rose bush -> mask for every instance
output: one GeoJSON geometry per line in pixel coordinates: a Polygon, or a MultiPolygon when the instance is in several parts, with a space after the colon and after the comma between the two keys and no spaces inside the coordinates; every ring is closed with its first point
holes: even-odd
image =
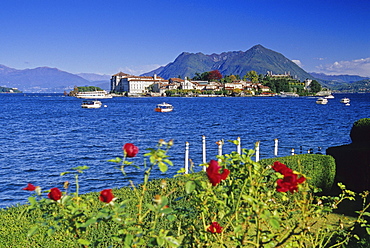
{"type": "MultiPolygon", "coordinates": [[[[356,223],[368,227],[363,217],[370,204],[365,204],[359,218],[348,228],[338,225],[327,224],[317,225],[319,219],[325,220],[333,209],[346,199],[353,200],[354,193],[341,186],[342,192],[338,197],[317,196],[305,176],[278,162],[268,166],[264,166],[252,160],[255,151],[243,149],[242,155],[235,152],[217,157],[218,161],[211,160],[206,171],[182,176],[184,184],[170,185],[162,179],[155,188],[149,180],[152,170],[157,168],[164,173],[172,163],[168,158],[167,152],[174,142],[160,140],[155,148],[149,148],[145,156],[149,158],[150,164],[145,166],[144,181],[140,186],[131,182],[131,190],[133,197],[127,199],[115,197],[111,189],[102,190],[98,196],[89,195],[81,198],[78,193],[78,175],[89,167],[72,168],[76,171],[76,193],[63,193],[57,188],[51,189],[47,196],[52,200],[30,198],[30,209],[38,209],[44,212],[49,221],[41,225],[53,225],[48,234],[53,235],[57,230],[72,234],[80,245],[98,247],[100,240],[89,236],[89,232],[98,229],[104,223],[115,228],[110,237],[109,245],[121,247],[280,247],[334,247],[348,243],[356,223]],[[100,202],[99,209],[91,210],[91,202],[100,202]],[[131,210],[126,207],[131,204],[135,207],[131,210]]],[[[137,155],[139,149],[131,143],[123,145],[123,157],[118,157],[109,161],[119,164],[121,172],[125,175],[125,167],[135,165],[126,159],[137,155]]],[[[37,228],[30,230],[29,236],[35,232],[37,228]]],[[[25,190],[34,189],[31,185],[25,190]]]]}

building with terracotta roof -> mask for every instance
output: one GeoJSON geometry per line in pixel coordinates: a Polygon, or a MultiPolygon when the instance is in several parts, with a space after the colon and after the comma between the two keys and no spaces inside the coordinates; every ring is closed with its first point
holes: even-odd
{"type": "Polygon", "coordinates": [[[136,76],[120,72],[112,76],[111,81],[111,92],[127,92],[128,95],[137,95],[144,94],[148,92],[149,92],[149,86],[153,85],[154,84],[161,84],[168,83],[168,81],[156,75],[152,76],[154,77],[146,76],[136,76]]]}

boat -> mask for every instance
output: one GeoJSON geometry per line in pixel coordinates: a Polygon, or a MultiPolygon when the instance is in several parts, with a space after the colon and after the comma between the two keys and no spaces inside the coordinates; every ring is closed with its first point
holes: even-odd
{"type": "Polygon", "coordinates": [[[343,103],[347,104],[350,103],[350,99],[348,98],[342,98],[340,102],[343,103]]]}
{"type": "Polygon", "coordinates": [[[170,104],[164,102],[160,104],[157,104],[157,105],[155,109],[156,112],[171,112],[173,110],[173,106],[170,104]]]}
{"type": "Polygon", "coordinates": [[[319,97],[316,101],[317,104],[327,104],[328,102],[329,101],[325,98],[320,97],[320,99],[319,97]]]}
{"type": "Polygon", "coordinates": [[[280,92],[279,96],[282,97],[299,97],[299,95],[295,93],[291,92],[280,92]]]}
{"type": "Polygon", "coordinates": [[[84,100],[81,105],[82,108],[100,108],[102,105],[101,101],[95,100],[84,100]]]}
{"type": "Polygon", "coordinates": [[[112,95],[107,93],[104,89],[103,91],[94,91],[82,92],[78,92],[76,95],[77,98],[90,99],[101,99],[112,98],[112,95]]]}
{"type": "Polygon", "coordinates": [[[327,99],[332,99],[336,98],[332,95],[328,95],[324,97],[327,99]]]}

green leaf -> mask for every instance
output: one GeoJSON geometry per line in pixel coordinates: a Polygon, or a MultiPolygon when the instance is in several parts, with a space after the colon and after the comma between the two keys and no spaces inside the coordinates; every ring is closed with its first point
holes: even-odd
{"type": "Polygon", "coordinates": [[[34,235],[38,229],[38,227],[39,226],[35,225],[28,231],[27,236],[28,237],[30,237],[34,235]]]}
{"type": "Polygon", "coordinates": [[[87,241],[89,240],[82,239],[78,239],[78,243],[80,243],[80,244],[89,246],[91,242],[87,241]]]}
{"type": "Polygon", "coordinates": [[[173,166],[173,162],[172,161],[168,159],[164,159],[163,161],[168,164],[168,165],[173,166]]]}
{"type": "Polygon", "coordinates": [[[61,203],[64,204],[69,201],[71,197],[68,195],[64,195],[62,198],[61,203]]]}
{"type": "Polygon", "coordinates": [[[166,242],[175,247],[179,247],[181,243],[180,241],[175,238],[171,236],[168,236],[164,238],[166,239],[164,240],[168,241],[166,242]]]}
{"type": "Polygon", "coordinates": [[[159,247],[162,247],[164,245],[165,241],[163,238],[159,237],[157,237],[156,240],[159,247]]]}
{"type": "Polygon", "coordinates": [[[86,170],[90,168],[91,167],[89,167],[85,165],[86,166],[80,166],[72,168],[73,170],[80,171],[82,173],[83,170],[86,170]]]}
{"type": "Polygon", "coordinates": [[[149,209],[152,211],[156,212],[157,210],[154,206],[150,204],[146,204],[146,205],[148,208],[149,209]]]}
{"type": "Polygon", "coordinates": [[[278,220],[274,218],[270,218],[269,221],[269,223],[273,228],[278,229],[280,228],[280,224],[278,220]]]}
{"type": "Polygon", "coordinates": [[[125,237],[124,241],[124,245],[128,247],[132,247],[131,246],[133,238],[133,235],[129,234],[128,233],[125,237]]]}
{"type": "Polygon", "coordinates": [[[159,168],[162,173],[166,172],[168,170],[168,166],[164,163],[163,162],[159,162],[158,165],[159,168]]]}
{"type": "Polygon", "coordinates": [[[168,204],[168,198],[165,196],[161,196],[161,203],[160,208],[162,208],[168,204]]]}
{"type": "Polygon", "coordinates": [[[194,181],[188,181],[185,185],[185,189],[187,194],[189,194],[193,192],[195,190],[196,186],[196,185],[194,181]]]}
{"type": "Polygon", "coordinates": [[[48,236],[52,236],[55,232],[55,231],[54,227],[50,227],[47,232],[48,236]]]}
{"type": "Polygon", "coordinates": [[[160,212],[164,214],[168,214],[174,211],[173,210],[172,208],[164,208],[166,209],[161,209],[160,212]]]}
{"type": "Polygon", "coordinates": [[[176,218],[176,216],[174,215],[167,215],[167,219],[170,221],[174,221],[176,218]]]}
{"type": "Polygon", "coordinates": [[[31,206],[33,206],[37,204],[37,201],[35,197],[28,197],[28,201],[29,201],[31,206]]]}
{"type": "Polygon", "coordinates": [[[110,162],[121,163],[122,159],[123,158],[117,157],[114,159],[107,160],[107,162],[110,162]]]}

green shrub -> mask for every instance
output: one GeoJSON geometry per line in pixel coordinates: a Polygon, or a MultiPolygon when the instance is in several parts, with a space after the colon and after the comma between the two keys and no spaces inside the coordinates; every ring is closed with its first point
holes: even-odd
{"type": "Polygon", "coordinates": [[[335,177],[336,170],[336,166],[335,161],[333,157],[327,155],[311,154],[300,154],[300,155],[272,158],[267,159],[263,159],[259,162],[264,165],[272,165],[276,161],[283,163],[294,170],[302,173],[308,177],[309,183],[313,186],[321,189],[325,192],[329,191],[333,185],[335,177]]]}
{"type": "Polygon", "coordinates": [[[365,144],[369,145],[370,143],[370,118],[364,118],[354,122],[354,123],[350,133],[350,136],[353,143],[365,144]]]}

